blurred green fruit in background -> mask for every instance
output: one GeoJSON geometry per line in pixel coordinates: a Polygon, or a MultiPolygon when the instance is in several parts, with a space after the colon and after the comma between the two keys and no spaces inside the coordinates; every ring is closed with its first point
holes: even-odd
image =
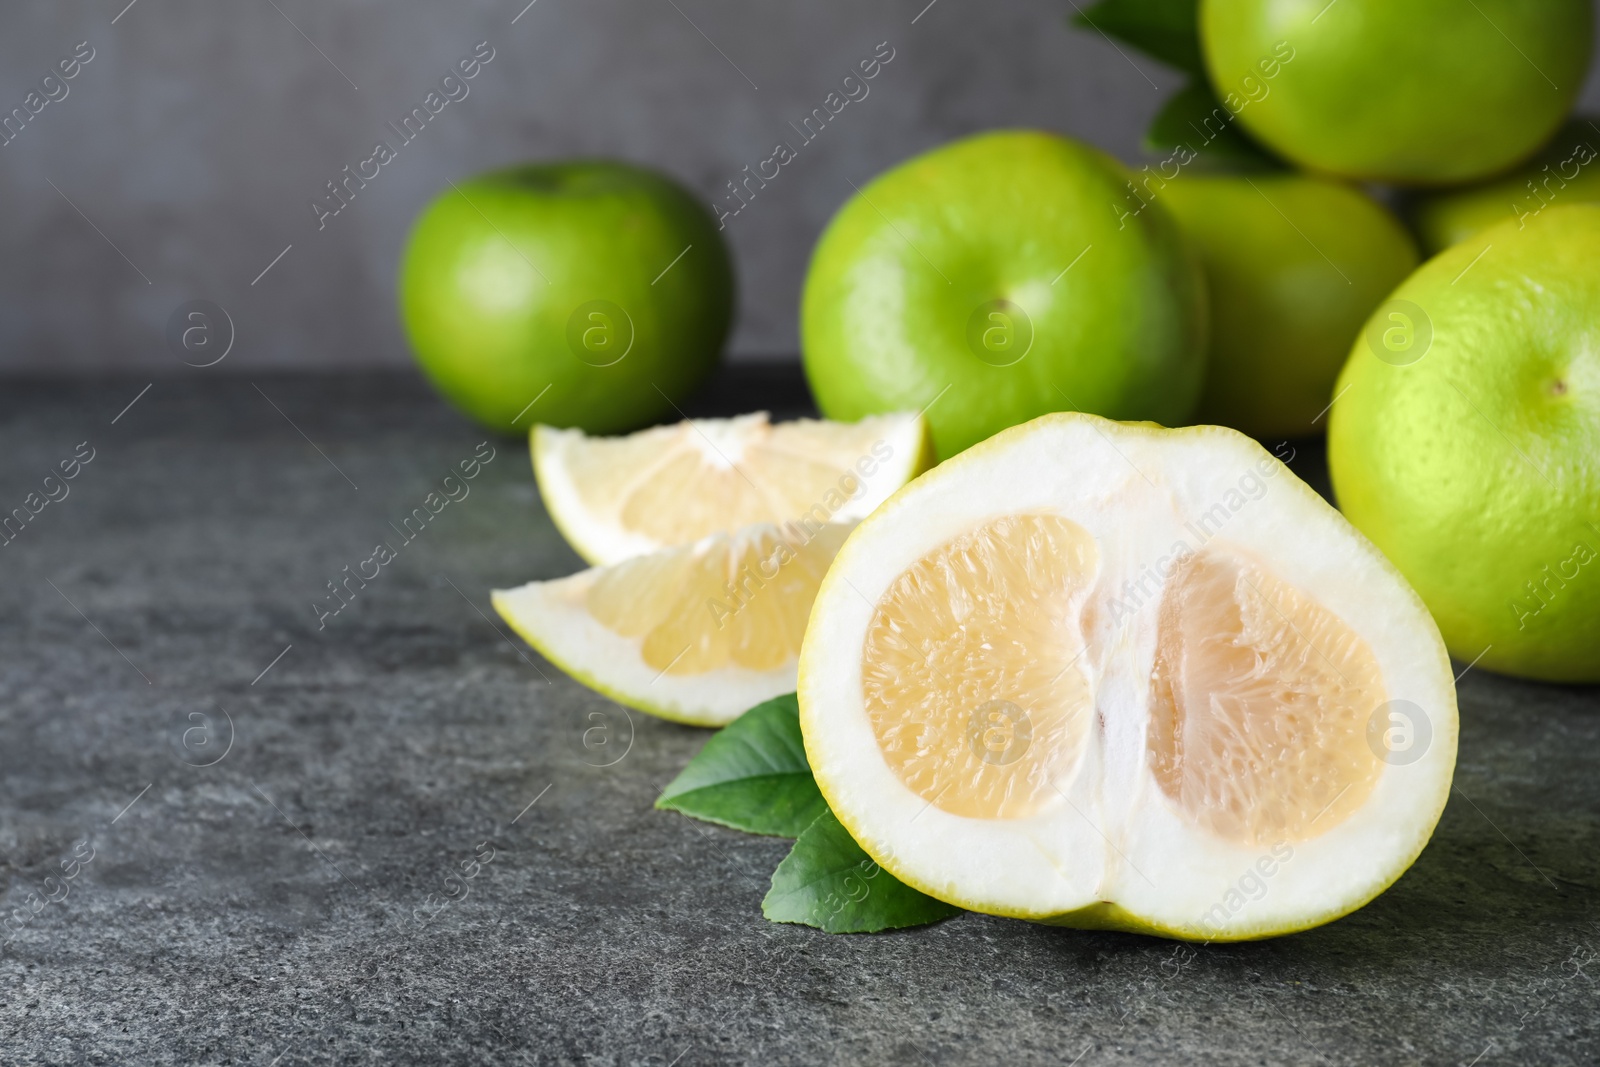
{"type": "Polygon", "coordinates": [[[1553,204],[1600,202],[1600,121],[1582,118],[1568,122],[1535,159],[1504,175],[1470,187],[1417,194],[1408,214],[1427,254],[1432,255],[1485,228],[1513,218],[1524,224],[1553,204]]]}
{"type": "Polygon", "coordinates": [[[1197,420],[1230,426],[1268,442],[1319,432],[1314,420],[1327,409],[1340,368],[1369,314],[1418,264],[1411,238],[1390,212],[1362,192],[1333,180],[1286,174],[1226,175],[1184,174],[1160,190],[1159,200],[1173,212],[1200,251],[1212,300],[1209,366],[1197,420]]]}
{"type": "Polygon", "coordinates": [[[1206,66],[1217,95],[1238,101],[1237,119],[1252,134],[1285,157],[1309,169],[1352,178],[1415,185],[1451,184],[1487,177],[1526,158],[1546,142],[1567,115],[1583,83],[1591,52],[1592,0],[1248,0],[1200,0],[1200,26],[1206,66]]]}
{"type": "Polygon", "coordinates": [[[674,414],[674,407],[715,365],[732,320],[735,284],[730,257],[709,212],[674,181],[654,171],[612,161],[573,161],[509,168],[452,185],[425,209],[412,230],[400,267],[399,300],[403,323],[425,374],[452,403],[486,427],[503,432],[525,430],[535,422],[597,433],[627,432],[674,414]]]}
{"type": "Polygon", "coordinates": [[[1375,312],[1341,375],[1331,418],[1328,455],[1333,484],[1341,509],[1401,570],[1429,606],[1453,655],[1505,673],[1552,681],[1600,682],[1600,255],[1600,205],[1553,206],[1520,228],[1510,219],[1449,249],[1420,268],[1375,312]]]}
{"type": "Polygon", "coordinates": [[[1206,309],[1203,278],[1194,252],[1164,207],[1135,193],[1125,170],[1110,157],[1070,139],[1030,130],[981,134],[940,147],[878,176],[844,205],[827,227],[813,255],[802,295],[801,326],[805,371],[823,414],[847,422],[873,413],[926,409],[939,458],[946,458],[1002,429],[1054,410],[1081,410],[1117,419],[1183,423],[1194,408],[1203,379],[1206,309]]]}

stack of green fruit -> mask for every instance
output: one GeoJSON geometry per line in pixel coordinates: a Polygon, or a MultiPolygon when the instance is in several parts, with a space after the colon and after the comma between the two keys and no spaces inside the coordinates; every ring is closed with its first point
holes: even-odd
{"type": "MultiPolygon", "coordinates": [[[[1186,76],[1146,134],[1155,162],[1134,169],[1065,136],[1029,131],[993,131],[945,145],[880,174],[845,203],[818,240],[800,302],[804,369],[823,415],[844,422],[894,411],[924,411],[939,460],[1044,413],[1078,410],[1121,420],[1222,423],[1269,443],[1327,432],[1330,473],[1342,512],[1400,568],[1433,612],[1452,655],[1492,670],[1550,681],[1600,682],[1600,477],[1600,166],[1600,125],[1569,116],[1590,62],[1593,14],[1586,0],[1102,0],[1075,17],[1083,31],[1130,44],[1186,76]]],[[[534,422],[614,434],[670,417],[717,360],[735,308],[732,262],[711,214],[665,176],[626,164],[587,161],[516,168],[452,186],[418,220],[401,271],[402,314],[423,367],[448,397],[488,427],[525,432],[534,422]]]]}
{"type": "Polygon", "coordinates": [[[942,147],[880,176],[841,210],[820,240],[806,285],[801,324],[807,373],[822,410],[834,419],[925,406],[941,459],[1046,411],[1079,409],[1115,418],[1226,424],[1269,442],[1328,431],[1331,474],[1343,512],[1398,565],[1429,605],[1454,656],[1499,671],[1552,681],[1600,681],[1600,534],[1600,206],[1600,180],[1587,167],[1600,153],[1600,125],[1567,119],[1590,62],[1592,15],[1588,0],[1204,0],[1103,0],[1074,19],[1084,30],[1131,44],[1188,77],[1155,118],[1145,140],[1157,161],[1133,170],[1068,139],[1035,132],[994,132],[942,147]],[[1389,205],[1399,205],[1432,260],[1419,268],[1417,242],[1389,205]]]}

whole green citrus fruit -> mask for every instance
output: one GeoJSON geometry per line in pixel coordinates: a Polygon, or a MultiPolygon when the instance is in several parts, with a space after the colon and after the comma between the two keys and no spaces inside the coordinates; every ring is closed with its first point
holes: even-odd
{"type": "Polygon", "coordinates": [[[1451,247],[1416,271],[1373,315],[1341,374],[1329,432],[1329,462],[1341,510],[1403,571],[1430,608],[1453,655],[1505,673],[1553,681],[1600,682],[1600,256],[1600,205],[1553,206],[1520,228],[1512,219],[1451,247]]]}
{"type": "Polygon", "coordinates": [[[472,418],[497,431],[525,430],[535,422],[605,434],[632,430],[666,416],[716,363],[735,307],[731,260],[709,212],[671,179],[650,170],[612,161],[574,161],[514,167],[460,182],[438,196],[417,219],[404,253],[399,276],[399,310],[420,365],[441,393],[472,418]]]}
{"type": "Polygon", "coordinates": [[[1206,297],[1198,262],[1177,226],[1158,202],[1141,200],[1116,161],[1073,140],[1041,132],[1001,131],[960,140],[915,158],[877,177],[839,210],[815,249],[804,287],[801,324],[805,371],[823,413],[848,421],[876,412],[926,409],[939,458],[946,458],[1000,430],[1051,411],[1080,410],[1119,419],[1182,423],[1194,408],[1204,371],[1206,297]]]}
{"type": "Polygon", "coordinates": [[[1552,204],[1600,202],[1600,123],[1588,118],[1570,121],[1533,160],[1497,178],[1465,188],[1427,192],[1416,197],[1410,209],[1411,220],[1426,253],[1432,255],[1485,228],[1513,218],[1524,224],[1552,204]]]}
{"type": "Polygon", "coordinates": [[[1221,0],[1200,0],[1202,50],[1213,86],[1247,130],[1284,156],[1305,167],[1352,178],[1422,185],[1458,183],[1488,176],[1531,155],[1556,131],[1582,87],[1591,52],[1592,0],[1221,0]]]}
{"type": "Polygon", "coordinates": [[[1210,364],[1196,421],[1227,425],[1267,441],[1319,432],[1318,417],[1327,410],[1336,377],[1367,316],[1418,264],[1411,237],[1389,211],[1360,191],[1335,181],[1302,175],[1183,175],[1160,191],[1159,199],[1172,211],[1199,249],[1211,296],[1210,364]]]}

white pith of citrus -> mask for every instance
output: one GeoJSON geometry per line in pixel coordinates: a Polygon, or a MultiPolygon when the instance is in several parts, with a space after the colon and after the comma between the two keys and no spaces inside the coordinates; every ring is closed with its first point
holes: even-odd
{"type": "Polygon", "coordinates": [[[1447,799],[1455,760],[1458,715],[1449,661],[1431,617],[1395,569],[1327,503],[1251,439],[1218,426],[1171,430],[1065,413],[1010,429],[919,477],[860,524],[840,551],[815,601],[801,656],[798,692],[807,752],[818,783],[837,816],[873,858],[902,881],[962,908],[1070,925],[1126,929],[1200,940],[1264,937],[1318,925],[1359,907],[1397,879],[1425,846],[1447,799]]]}
{"type": "Polygon", "coordinates": [[[706,726],[724,725],[752,706],[795,689],[797,656],[810,606],[829,563],[851,527],[847,525],[790,523],[782,527],[760,524],[565,577],[492,592],[493,606],[522,637],[573,678],[623,704],[675,721],[706,726]]]}
{"type": "Polygon", "coordinates": [[[932,462],[931,440],[923,416],[911,413],[878,415],[851,424],[806,419],[774,424],[764,411],[734,418],[689,420],[620,437],[588,437],[578,430],[535,426],[531,433],[531,452],[539,488],[549,514],[574,549],[590,563],[603,565],[758,523],[780,524],[803,519],[841,523],[856,522],[932,462]]]}

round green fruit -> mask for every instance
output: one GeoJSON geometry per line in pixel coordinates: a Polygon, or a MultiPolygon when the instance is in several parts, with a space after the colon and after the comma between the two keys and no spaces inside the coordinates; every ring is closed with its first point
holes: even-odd
{"type": "Polygon", "coordinates": [[[1409,235],[1391,213],[1362,192],[1336,181],[1307,176],[1265,174],[1253,176],[1184,174],[1158,193],[1199,249],[1211,296],[1210,364],[1196,421],[1228,425],[1267,442],[1313,433],[1333,394],[1333,384],[1368,315],[1419,263],[1409,235]]]}
{"type": "Polygon", "coordinates": [[[1488,227],[1513,218],[1524,224],[1552,204],[1591,203],[1600,201],[1600,121],[1579,119],[1569,122],[1533,160],[1504,175],[1472,187],[1419,194],[1410,208],[1411,220],[1426,253],[1432,255],[1488,227]]]}
{"type": "Polygon", "coordinates": [[[1486,177],[1517,163],[1541,147],[1567,115],[1584,81],[1591,52],[1592,0],[1233,0],[1200,0],[1202,50],[1213,86],[1248,131],[1285,157],[1309,169],[1352,178],[1415,185],[1453,184],[1486,177]]]}
{"type": "Polygon", "coordinates": [[[598,433],[627,432],[663,418],[716,364],[735,306],[731,260],[710,214],[680,186],[660,173],[612,161],[577,161],[510,168],[455,184],[426,207],[411,233],[400,268],[399,298],[402,320],[423,370],[448,400],[487,428],[507,432],[526,430],[534,422],[598,433]]]}
{"type": "Polygon", "coordinates": [[[938,456],[946,458],[999,431],[1051,411],[1080,410],[1117,419],[1181,423],[1194,408],[1204,373],[1206,306],[1200,264],[1162,205],[1139,199],[1118,163],[1086,145],[1047,133],[1003,130],[946,144],[880,175],[843,206],[826,229],[814,253],[803,291],[801,326],[805,370],[821,410],[832,419],[853,420],[879,412],[926,409],[938,456]]]}
{"type": "Polygon", "coordinates": [[[1515,220],[1490,228],[1445,251],[1418,270],[1374,313],[1342,372],[1331,417],[1328,452],[1333,485],[1343,511],[1403,572],[1433,612],[1452,655],[1504,673],[1551,681],[1600,682],[1600,256],[1600,205],[1553,206],[1520,228],[1515,220]]]}

